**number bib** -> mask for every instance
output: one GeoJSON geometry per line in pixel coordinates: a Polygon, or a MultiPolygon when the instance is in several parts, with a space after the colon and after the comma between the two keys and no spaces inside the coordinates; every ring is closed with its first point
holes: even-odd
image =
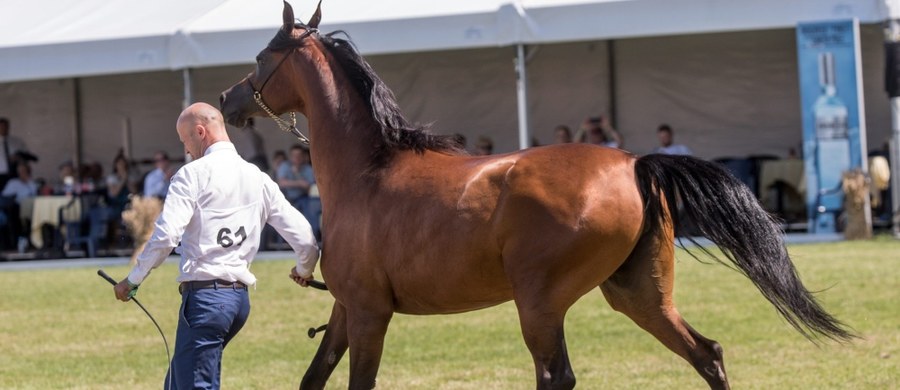
{"type": "MultiPolygon", "coordinates": [[[[260,218],[258,210],[258,204],[254,204],[236,208],[226,209],[205,209],[200,211],[202,222],[200,241],[201,247],[204,252],[217,249],[236,249],[241,247],[249,237],[258,237],[260,218]]],[[[252,239],[250,243],[256,243],[252,239]]]]}

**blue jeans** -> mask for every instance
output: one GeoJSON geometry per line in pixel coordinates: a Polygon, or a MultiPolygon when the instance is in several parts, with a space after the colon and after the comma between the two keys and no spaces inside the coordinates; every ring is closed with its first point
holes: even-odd
{"type": "Polygon", "coordinates": [[[171,375],[171,389],[219,389],[222,353],[226,345],[241,329],[249,316],[250,308],[248,289],[210,288],[186,291],[182,295],[182,303],[177,330],[174,355],[163,389],[169,389],[171,375]]]}

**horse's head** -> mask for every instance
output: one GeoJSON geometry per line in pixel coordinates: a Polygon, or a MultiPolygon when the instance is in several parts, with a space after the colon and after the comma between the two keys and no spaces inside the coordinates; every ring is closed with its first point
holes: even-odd
{"type": "Polygon", "coordinates": [[[292,76],[290,61],[286,61],[297,47],[301,46],[306,37],[317,32],[317,28],[321,18],[321,1],[310,21],[306,24],[296,24],[292,7],[285,0],[283,12],[283,25],[273,41],[256,56],[256,69],[243,79],[222,93],[220,97],[220,107],[227,123],[239,127],[244,127],[248,118],[255,116],[276,116],[287,112],[302,111],[303,103],[293,91],[285,87],[293,84],[288,82],[292,76]]]}

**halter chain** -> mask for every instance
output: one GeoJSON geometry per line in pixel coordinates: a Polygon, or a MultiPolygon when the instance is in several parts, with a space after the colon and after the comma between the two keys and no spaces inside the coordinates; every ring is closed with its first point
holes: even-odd
{"type": "Polygon", "coordinates": [[[279,117],[263,102],[260,92],[254,91],[253,97],[256,102],[270,117],[278,126],[281,130],[294,135],[304,144],[309,145],[310,143],[309,138],[302,134],[296,126],[296,112],[290,112],[289,114],[291,121],[289,122],[279,117]]]}

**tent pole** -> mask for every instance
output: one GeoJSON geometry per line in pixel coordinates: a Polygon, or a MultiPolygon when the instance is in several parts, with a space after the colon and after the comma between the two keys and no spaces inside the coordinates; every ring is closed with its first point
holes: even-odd
{"type": "Polygon", "coordinates": [[[895,63],[899,56],[896,52],[900,43],[900,20],[897,16],[900,11],[900,0],[884,0],[888,16],[884,23],[886,69],[885,76],[885,86],[890,97],[892,135],[890,139],[889,156],[891,176],[892,230],[894,237],[900,239],[900,93],[897,89],[897,83],[900,79],[899,68],[900,64],[895,63]]]}
{"type": "Polygon", "coordinates": [[[82,165],[82,135],[83,131],[82,116],[81,87],[81,83],[80,78],[73,78],[73,94],[74,116],[74,129],[73,138],[74,144],[73,163],[76,177],[79,177],[79,173],[82,165]]]}
{"type": "Polygon", "coordinates": [[[517,90],[518,115],[519,133],[519,149],[524,149],[529,147],[530,141],[528,126],[528,115],[527,86],[526,63],[526,50],[525,45],[521,43],[517,45],[517,57],[515,62],[516,66],[517,90]]]}
{"type": "MultiPolygon", "coordinates": [[[[192,83],[192,75],[191,68],[182,68],[183,88],[183,97],[182,108],[183,110],[190,106],[193,102],[192,83]]],[[[184,156],[185,163],[191,162],[192,160],[191,156],[185,151],[184,156]]]]}
{"type": "Polygon", "coordinates": [[[607,47],[608,73],[609,92],[608,95],[608,112],[607,116],[610,120],[610,124],[613,128],[618,129],[618,108],[616,103],[617,89],[617,72],[615,54],[615,45],[616,41],[613,39],[608,39],[606,47],[607,47]]]}
{"type": "Polygon", "coordinates": [[[191,68],[182,68],[183,87],[184,85],[183,93],[183,97],[182,108],[185,109],[193,103],[192,85],[191,68]]]}

